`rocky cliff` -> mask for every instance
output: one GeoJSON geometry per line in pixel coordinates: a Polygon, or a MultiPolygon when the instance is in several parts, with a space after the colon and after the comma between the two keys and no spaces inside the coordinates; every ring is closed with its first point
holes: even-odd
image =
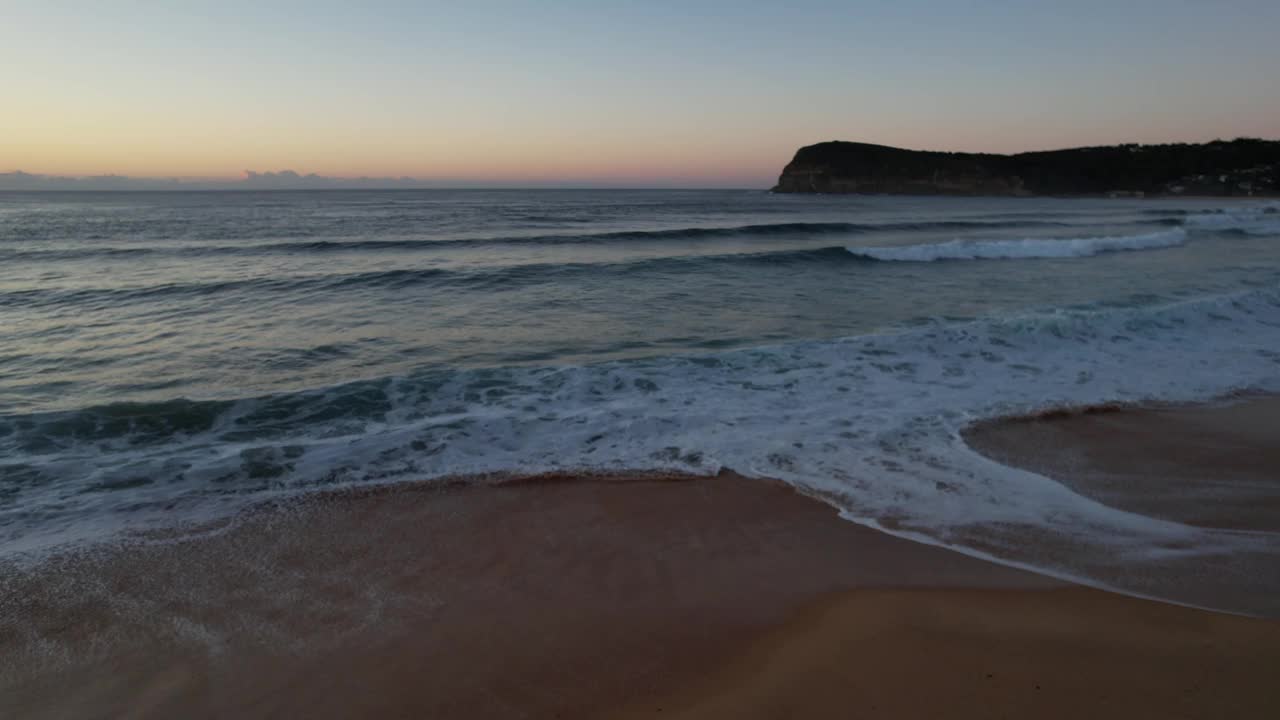
{"type": "Polygon", "coordinates": [[[801,148],[782,173],[774,192],[957,195],[1097,195],[1110,194],[1280,195],[1280,142],[1248,139],[1200,144],[1126,145],[1081,148],[1010,155],[919,151],[862,143],[832,141],[801,148]]]}

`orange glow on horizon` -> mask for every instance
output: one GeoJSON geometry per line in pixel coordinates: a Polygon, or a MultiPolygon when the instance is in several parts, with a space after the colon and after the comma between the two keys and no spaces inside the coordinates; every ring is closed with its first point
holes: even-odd
{"type": "Polygon", "coordinates": [[[516,3],[499,12],[472,4],[396,3],[395,12],[352,3],[314,12],[233,0],[191,8],[172,3],[127,9],[81,0],[6,6],[0,50],[4,97],[0,120],[0,170],[77,177],[114,174],[140,178],[236,179],[245,170],[487,183],[579,182],[769,186],[800,146],[837,138],[928,150],[1008,152],[1130,142],[1201,141],[1239,136],[1280,137],[1274,32],[1280,6],[1245,13],[1188,3],[1153,13],[1123,5],[1098,14],[1032,4],[934,5],[927,28],[912,4],[729,4],[714,10],[638,3],[516,3]]]}
{"type": "MultiPolygon", "coordinates": [[[[636,184],[648,182],[768,187],[800,146],[833,139],[857,140],[917,149],[1006,152],[1125,142],[1205,141],[1218,136],[1176,118],[1134,133],[1067,120],[1028,122],[1018,116],[985,123],[941,124],[922,118],[794,120],[765,108],[740,126],[720,129],[678,118],[647,124],[642,119],[620,128],[589,119],[558,125],[537,122],[516,129],[491,119],[467,125],[452,117],[421,124],[400,119],[370,118],[352,124],[281,119],[267,125],[236,116],[140,115],[122,108],[89,116],[73,107],[49,108],[32,103],[0,120],[0,171],[66,176],[120,175],[143,178],[238,179],[247,170],[262,172],[292,171],[342,178],[371,177],[506,184],[566,181],[636,184]]],[[[1280,135],[1276,120],[1255,116],[1252,126],[1239,127],[1237,134],[1280,135]]]]}

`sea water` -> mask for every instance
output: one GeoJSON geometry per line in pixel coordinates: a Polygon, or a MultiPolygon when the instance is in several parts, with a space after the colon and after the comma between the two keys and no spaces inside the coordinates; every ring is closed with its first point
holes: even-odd
{"type": "Polygon", "coordinates": [[[1275,201],[913,198],[774,195],[758,191],[435,191],[0,194],[0,558],[37,558],[58,547],[106,540],[136,531],[226,518],[255,503],[320,489],[511,472],[666,469],[708,474],[724,468],[783,480],[836,506],[849,519],[988,557],[1140,593],[1168,595],[1180,576],[1224,567],[1260,597],[1278,588],[1252,570],[1280,557],[1277,535],[1193,527],[1110,508],[1039,475],[999,465],[965,447],[959,431],[979,418],[1091,403],[1204,400],[1241,390],[1280,390],[1280,206],[1275,201]]]}

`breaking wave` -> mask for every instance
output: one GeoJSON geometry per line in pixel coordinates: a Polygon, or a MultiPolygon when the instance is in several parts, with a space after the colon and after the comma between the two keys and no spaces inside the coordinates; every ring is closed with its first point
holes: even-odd
{"type": "Polygon", "coordinates": [[[1193,229],[1232,232],[1249,235],[1280,235],[1280,203],[1230,209],[1221,209],[1188,215],[1184,221],[1186,227],[1193,229]]]}
{"type": "Polygon", "coordinates": [[[973,420],[1065,406],[1209,398],[1243,388],[1280,390],[1280,297],[1273,242],[1241,237],[1269,234],[1280,215],[1263,207],[1136,217],[1135,206],[1088,203],[1028,219],[1039,205],[992,204],[1019,214],[956,216],[950,205],[893,205],[893,215],[857,214],[859,207],[794,215],[797,220],[857,219],[864,222],[744,223],[760,214],[719,211],[662,215],[629,206],[603,214],[597,224],[534,228],[539,204],[519,209],[519,221],[493,221],[488,204],[436,226],[420,215],[328,220],[329,209],[222,212],[230,198],[191,223],[187,209],[150,208],[95,222],[29,219],[0,227],[0,305],[14,340],[0,352],[5,408],[0,408],[0,561],[41,556],[52,548],[185,523],[222,522],[253,504],[321,489],[541,471],[675,469],[706,474],[727,466],[749,475],[779,478],[829,502],[853,521],[1078,577],[1101,577],[1119,567],[1126,582],[1161,595],[1149,559],[1280,552],[1280,537],[1185,526],[1109,508],[1044,477],[999,465],[968,450],[959,434],[973,420]],[[1017,287],[987,288],[992,269],[975,263],[891,266],[878,262],[1077,257],[1184,245],[1187,250],[1148,255],[1153,278],[1136,278],[1104,260],[1080,261],[1066,277],[1053,263],[1022,262],[1017,287]],[[1065,278],[1063,288],[1041,293],[1040,280],[1065,278]],[[117,254],[124,263],[75,262],[117,254]],[[589,357],[631,358],[589,364],[589,357]]]}
{"type": "MultiPolygon", "coordinates": [[[[246,255],[391,251],[419,251],[496,246],[523,246],[606,245],[622,243],[670,243],[752,238],[799,238],[829,235],[856,235],[874,233],[985,230],[1016,227],[1054,227],[1071,225],[1065,222],[1018,219],[1009,221],[957,220],[886,223],[812,222],[769,223],[722,227],[692,227],[604,232],[445,238],[406,237],[373,239],[346,238],[297,240],[276,238],[269,242],[235,242],[236,238],[217,236],[194,239],[218,241],[213,243],[185,242],[180,245],[95,245],[69,248],[0,248],[0,260],[71,260],[93,258],[142,258],[148,256],[183,256],[246,255]]],[[[39,234],[25,233],[20,240],[41,240],[39,234]]]]}
{"type": "Polygon", "coordinates": [[[1036,238],[1009,240],[954,240],[941,243],[890,247],[848,247],[848,251],[856,256],[879,261],[915,262],[931,262],[945,260],[1011,259],[1032,258],[1080,258],[1111,252],[1132,251],[1173,247],[1187,242],[1187,232],[1181,228],[1171,230],[1128,236],[1074,238],[1062,239],[1036,238]]]}
{"type": "Polygon", "coordinates": [[[933,322],[905,331],[687,356],[647,358],[594,365],[431,370],[304,391],[232,400],[116,404],[70,411],[0,416],[0,539],[8,552],[27,552],[130,528],[225,517],[253,503],[316,489],[518,471],[674,469],[706,474],[727,466],[750,475],[779,478],[833,503],[849,518],[962,548],[973,542],[973,527],[986,528],[979,544],[994,556],[1026,559],[1028,531],[1050,543],[1071,543],[1072,554],[1031,558],[1042,568],[1087,577],[1176,545],[1184,556],[1239,550],[1277,552],[1277,538],[1186,526],[1112,509],[1038,475],[998,465],[968,450],[958,433],[975,419],[1054,407],[1128,401],[1204,399],[1243,388],[1280,389],[1280,287],[1166,304],[1067,310],[963,322],[933,322]]]}

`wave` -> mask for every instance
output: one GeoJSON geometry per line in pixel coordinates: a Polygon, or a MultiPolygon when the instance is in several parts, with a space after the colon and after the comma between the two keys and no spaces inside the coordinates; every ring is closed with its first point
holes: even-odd
{"type": "Polygon", "coordinates": [[[1197,208],[1162,207],[1141,210],[1139,214],[1159,216],[1165,215],[1182,216],[1196,216],[1233,214],[1242,212],[1247,213],[1280,213],[1280,203],[1271,201],[1260,201],[1252,204],[1244,204],[1226,207],[1208,208],[1201,207],[1197,208]]]}
{"type": "Polygon", "coordinates": [[[1016,259],[1029,258],[1076,258],[1094,256],[1102,253],[1166,248],[1181,245],[1187,241],[1187,231],[1179,229],[1129,236],[1070,238],[1035,238],[1011,240],[953,240],[944,243],[890,247],[848,247],[848,252],[856,256],[878,261],[927,262],[946,260],[1016,259]]]}
{"type": "Polygon", "coordinates": [[[290,485],[394,475],[392,465],[417,458],[401,468],[410,475],[436,471],[488,470],[539,465],[559,457],[572,464],[610,457],[631,467],[683,436],[706,459],[717,457],[737,467],[774,467],[762,449],[790,445],[792,433],[822,442],[834,418],[850,419],[876,437],[878,424],[924,418],[936,409],[953,418],[1044,405],[1089,404],[1122,397],[1201,395],[1278,377],[1280,364],[1280,289],[1266,288],[1221,297],[1142,307],[1077,309],[964,322],[936,322],[901,332],[689,356],[635,360],[576,367],[440,369],[307,391],[233,400],[173,400],[159,403],[107,405],[75,411],[0,416],[0,454],[9,473],[15,464],[38,462],[68,483],[125,474],[189,484],[197,477],[218,478],[211,488],[251,485],[256,476],[243,466],[244,449],[272,447],[273,454],[288,460],[296,444],[309,461],[294,463],[271,484],[290,485]],[[437,441],[452,448],[445,459],[426,461],[437,441]],[[588,438],[603,431],[612,439],[605,447],[588,438]],[[667,428],[662,418],[685,418],[667,428]],[[732,430],[719,420],[737,418],[732,430]],[[398,451],[383,457],[390,441],[398,451]]]}
{"type": "Polygon", "coordinates": [[[617,261],[583,262],[540,262],[465,268],[434,267],[274,276],[203,282],[179,282],[129,287],[35,288],[0,292],[0,307],[39,307],[74,304],[86,307],[103,303],[125,303],[167,300],[182,297],[208,297],[224,293],[265,291],[281,294],[357,289],[401,289],[418,286],[436,286],[454,291],[500,291],[588,275],[629,275],[647,273],[697,273],[714,266],[763,265],[776,267],[841,263],[861,264],[870,261],[926,262],[952,260],[1044,258],[1078,258],[1113,252],[1167,248],[1183,244],[1188,239],[1186,229],[1178,229],[1128,236],[1059,239],[1041,238],[1010,240],[954,240],[941,243],[888,247],[830,246],[811,248],[674,255],[617,261]]]}
{"type": "Polygon", "coordinates": [[[138,286],[77,288],[73,289],[35,288],[0,292],[0,307],[41,307],[71,305],[87,308],[99,305],[172,300],[185,297],[209,297],[227,293],[247,293],[300,294],[350,289],[402,289],[418,286],[434,286],[456,291],[498,291],[563,280],[584,275],[628,275],[648,272],[681,273],[703,272],[710,265],[727,264],[780,266],[857,260],[838,246],[811,249],[659,257],[617,262],[529,263],[464,269],[412,268],[345,273],[330,273],[294,276],[273,276],[202,282],[180,282],[138,286]]]}
{"type": "Polygon", "coordinates": [[[1188,215],[1184,220],[1185,226],[1192,229],[1225,232],[1232,232],[1236,234],[1265,236],[1280,235],[1280,203],[1267,204],[1242,208],[1221,209],[1188,215]]]}
{"type": "Polygon", "coordinates": [[[196,256],[392,251],[419,251],[496,246],[606,245],[619,243],[694,242],[741,238],[798,238],[828,235],[856,235],[872,233],[904,232],[955,231],[1026,227],[1058,227],[1071,225],[1064,222],[1022,219],[1013,221],[954,220],[950,221],[881,223],[813,222],[770,223],[723,227],[689,227],[665,229],[569,234],[518,235],[468,238],[434,238],[412,237],[372,240],[356,239],[293,241],[257,243],[159,245],[143,246],[82,246],[62,248],[24,248],[0,250],[0,260],[70,260],[100,258],[124,258],[167,255],[196,256]]]}
{"type": "MultiPolygon", "coordinates": [[[[227,400],[194,400],[183,398],[147,403],[123,402],[76,410],[0,416],[0,455],[18,456],[70,449],[63,441],[96,443],[112,439],[125,440],[124,448],[166,441],[216,429],[239,428],[234,435],[221,434],[217,439],[269,439],[284,431],[306,431],[326,422],[353,418],[385,420],[394,409],[405,410],[405,402],[452,405],[454,401],[485,402],[474,390],[492,390],[521,375],[563,378],[568,374],[670,365],[670,369],[727,368],[749,356],[755,361],[767,357],[771,362],[755,368],[769,374],[790,361],[802,363],[808,350],[826,354],[837,348],[896,347],[896,351],[879,350],[852,361],[854,365],[873,356],[897,357],[909,354],[905,349],[927,344],[931,354],[951,355],[933,344],[939,337],[952,337],[969,346],[976,337],[993,346],[1047,353],[1055,346],[1074,345],[1086,353],[1097,343],[1126,346],[1141,339],[1174,341],[1195,336],[1196,331],[1248,325],[1280,336],[1280,288],[1269,287],[1207,298],[1133,306],[1098,305],[965,321],[928,321],[913,329],[824,341],[811,341],[695,356],[616,361],[599,365],[561,368],[504,367],[458,370],[432,370],[405,377],[378,378],[312,390],[227,400]],[[451,386],[458,394],[442,401],[435,393],[451,386]],[[234,420],[230,425],[218,423],[218,418],[234,420]]],[[[1280,366],[1280,350],[1261,353],[1266,362],[1280,366]]],[[[1190,347],[1188,353],[1208,350],[1204,347],[1190,347]]],[[[318,350],[334,352],[333,346],[321,346],[318,350]]]]}
{"type": "MultiPolygon", "coordinates": [[[[57,412],[0,415],[0,533],[6,553],[32,552],[125,529],[222,518],[256,502],[312,490],[517,471],[670,469],[706,474],[728,466],[752,476],[776,477],[826,500],[852,520],[912,533],[955,548],[976,544],[992,555],[1083,577],[1100,577],[1176,548],[1183,557],[1231,551],[1280,553],[1280,538],[1184,526],[1112,509],[1041,476],[998,465],[965,448],[959,430],[976,419],[1056,407],[1153,400],[1182,401],[1208,398],[1243,388],[1280,389],[1280,287],[1270,286],[1229,295],[1123,308],[1099,306],[960,322],[933,322],[894,332],[704,354],[552,367],[439,368],[303,391],[236,399],[117,404],[57,412]]],[[[1124,572],[1130,583],[1159,583],[1158,574],[1124,572]]],[[[1159,595],[1167,586],[1128,587],[1159,595]]]]}
{"type": "MultiPolygon", "coordinates": [[[[1188,229],[1182,226],[1156,232],[1119,236],[993,240],[957,239],[935,244],[871,247],[854,246],[683,254],[618,261],[514,264],[460,269],[437,267],[250,278],[201,282],[178,282],[126,287],[33,288],[0,292],[0,307],[37,307],[71,304],[142,302],[179,297],[206,297],[228,292],[302,293],[352,288],[404,288],[421,285],[436,285],[454,290],[500,290],[565,279],[585,274],[625,274],[651,272],[698,272],[712,265],[737,264],[792,265],[818,262],[865,261],[930,262],[950,260],[1087,257],[1104,253],[1177,247],[1188,240],[1188,229]]],[[[702,228],[469,240],[386,240],[320,241],[247,246],[186,247],[177,249],[185,253],[299,252],[314,253],[349,250],[467,246],[518,243],[604,243],[628,240],[650,242],[663,240],[746,237],[816,238],[825,235],[849,236],[880,231],[940,231],[1007,226],[1005,222],[945,221],[938,222],[865,225],[846,223],[781,223],[718,228],[702,228]]],[[[1215,213],[1202,227],[1223,235],[1280,233],[1280,224],[1275,213],[1266,208],[1248,213],[1215,213]]],[[[9,252],[29,259],[44,254],[61,258],[93,256],[141,256],[160,251],[156,248],[106,248],[9,252]]]]}

